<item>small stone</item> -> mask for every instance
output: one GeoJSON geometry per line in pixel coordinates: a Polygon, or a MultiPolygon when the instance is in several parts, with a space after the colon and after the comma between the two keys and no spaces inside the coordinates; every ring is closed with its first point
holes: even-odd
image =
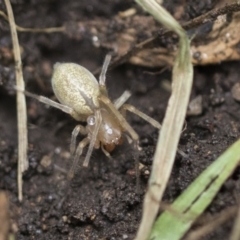
{"type": "Polygon", "coordinates": [[[44,155],[40,162],[41,166],[45,168],[46,168],[51,165],[51,163],[52,161],[50,156],[45,155],[45,157],[44,155]]]}
{"type": "Polygon", "coordinates": [[[235,83],[231,90],[232,96],[235,100],[240,102],[240,83],[236,83],[236,85],[235,83]]]}
{"type": "Polygon", "coordinates": [[[194,98],[194,99],[190,101],[188,108],[187,115],[192,116],[196,116],[202,114],[202,97],[203,96],[199,95],[198,96],[194,98]]]}
{"type": "Polygon", "coordinates": [[[145,177],[146,176],[150,175],[150,171],[149,170],[145,170],[144,173],[145,177]]]}
{"type": "Polygon", "coordinates": [[[68,221],[68,217],[64,215],[63,217],[62,215],[62,218],[63,222],[67,222],[68,221]]]}

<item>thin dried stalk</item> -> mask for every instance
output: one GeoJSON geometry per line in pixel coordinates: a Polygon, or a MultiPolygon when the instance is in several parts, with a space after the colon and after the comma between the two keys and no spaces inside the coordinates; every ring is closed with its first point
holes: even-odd
{"type": "MultiPolygon", "coordinates": [[[[28,143],[27,132],[27,122],[26,103],[25,96],[23,91],[17,91],[17,108],[18,130],[18,197],[19,201],[22,201],[22,183],[23,185],[22,178],[22,173],[28,169],[27,148],[28,143]]],[[[25,86],[23,78],[22,67],[21,57],[16,26],[12,9],[11,4],[9,0],[5,0],[5,3],[7,10],[12,37],[13,49],[14,56],[15,62],[15,66],[16,84],[17,88],[24,90],[25,86]]]]}
{"type": "MultiPolygon", "coordinates": [[[[24,32],[41,33],[50,33],[59,32],[63,32],[65,31],[65,27],[64,26],[60,27],[43,28],[26,28],[19,26],[15,24],[17,31],[24,32]]],[[[10,21],[7,15],[2,11],[0,11],[0,16],[2,16],[5,20],[10,21]]]]}
{"type": "Polygon", "coordinates": [[[193,67],[191,63],[190,48],[189,39],[182,28],[171,15],[153,0],[135,0],[157,20],[167,28],[177,33],[180,39],[178,54],[173,68],[172,85],[172,93],[170,98],[160,134],[158,139],[157,148],[154,157],[152,170],[148,185],[148,190],[144,199],[143,214],[140,226],[135,240],[146,240],[149,236],[153,224],[157,215],[162,197],[168,182],[171,172],[176,154],[177,148],[185,118],[192,85],[193,71],[193,67]]]}

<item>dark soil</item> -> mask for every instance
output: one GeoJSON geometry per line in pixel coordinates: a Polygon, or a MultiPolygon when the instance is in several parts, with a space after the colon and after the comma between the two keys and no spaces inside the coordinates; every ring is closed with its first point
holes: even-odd
{"type": "MultiPolygon", "coordinates": [[[[12,231],[16,231],[16,239],[133,239],[138,228],[141,216],[143,195],[146,190],[147,182],[158,135],[158,131],[136,116],[128,114],[128,120],[140,136],[141,153],[139,158],[144,167],[141,171],[140,184],[140,195],[136,194],[136,181],[134,170],[135,151],[126,141],[112,153],[112,160],[106,158],[101,151],[94,151],[89,168],[79,167],[72,181],[67,180],[67,172],[71,165],[69,147],[71,132],[77,122],[67,115],[57,110],[49,108],[33,99],[27,98],[28,112],[29,160],[31,168],[24,174],[23,201],[19,203],[17,197],[17,147],[16,106],[15,93],[12,89],[14,82],[14,63],[11,51],[11,39],[8,23],[1,17],[0,22],[1,35],[0,40],[1,57],[0,62],[0,127],[0,188],[8,192],[11,204],[12,231]]],[[[229,62],[213,66],[195,67],[194,83],[192,97],[203,95],[203,113],[199,116],[187,118],[187,129],[182,135],[179,148],[190,156],[187,159],[177,155],[171,178],[164,198],[164,202],[171,202],[209,165],[240,136],[240,104],[233,99],[230,88],[240,79],[239,62],[229,62]]],[[[27,89],[32,92],[53,98],[50,82],[53,64],[57,61],[62,62],[77,62],[92,71],[101,66],[107,49],[97,48],[86,38],[80,41],[72,40],[60,33],[45,34],[19,33],[19,40],[22,48],[23,68],[27,89]]],[[[131,1],[102,1],[90,0],[79,1],[75,0],[67,1],[52,0],[24,1],[12,1],[17,24],[26,27],[49,27],[60,26],[67,21],[84,21],[97,17],[104,19],[110,18],[119,12],[137,5],[131,1]]],[[[129,103],[161,122],[164,116],[169,94],[162,86],[162,80],[171,79],[171,72],[154,75],[147,73],[151,71],[159,71],[125,64],[107,73],[107,82],[110,98],[115,99],[126,89],[131,90],[132,96],[129,103]]],[[[207,210],[207,214],[213,215],[237,203],[235,197],[239,192],[239,168],[224,185],[213,202],[207,210]]],[[[197,5],[191,0],[182,19],[186,20],[208,11],[212,6],[208,1],[203,5],[197,5]]],[[[204,239],[227,239],[234,221],[228,221],[225,225],[221,226],[204,239]]],[[[168,1],[166,6],[172,13],[181,1],[168,1]]],[[[6,12],[4,4],[0,4],[1,9],[6,12]]],[[[144,13],[138,7],[139,15],[144,13]]]]}

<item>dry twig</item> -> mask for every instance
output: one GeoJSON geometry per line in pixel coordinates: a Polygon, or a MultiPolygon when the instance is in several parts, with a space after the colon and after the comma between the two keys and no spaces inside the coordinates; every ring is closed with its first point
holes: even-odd
{"type": "MultiPolygon", "coordinates": [[[[22,173],[28,169],[27,148],[28,144],[27,131],[27,122],[26,103],[25,96],[23,92],[17,90],[17,108],[18,130],[18,195],[19,201],[22,201],[22,173]]],[[[10,26],[12,38],[13,45],[13,49],[15,61],[15,66],[16,84],[17,88],[25,90],[24,79],[23,81],[22,64],[20,50],[16,28],[14,17],[10,1],[9,0],[5,0],[6,7],[7,9],[10,26]]]]}

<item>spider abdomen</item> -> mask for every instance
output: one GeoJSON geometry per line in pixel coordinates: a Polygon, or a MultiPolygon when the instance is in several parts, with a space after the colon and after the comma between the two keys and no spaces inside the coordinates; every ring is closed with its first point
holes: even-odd
{"type": "Polygon", "coordinates": [[[52,84],[53,90],[56,96],[61,103],[72,108],[74,111],[73,118],[80,121],[85,121],[87,117],[93,113],[92,109],[88,105],[85,101],[80,92],[84,92],[88,98],[90,98],[95,106],[98,107],[99,105],[98,97],[99,95],[99,85],[96,79],[90,71],[83,67],[77,64],[73,63],[55,63],[54,68],[52,79],[52,84]]]}

